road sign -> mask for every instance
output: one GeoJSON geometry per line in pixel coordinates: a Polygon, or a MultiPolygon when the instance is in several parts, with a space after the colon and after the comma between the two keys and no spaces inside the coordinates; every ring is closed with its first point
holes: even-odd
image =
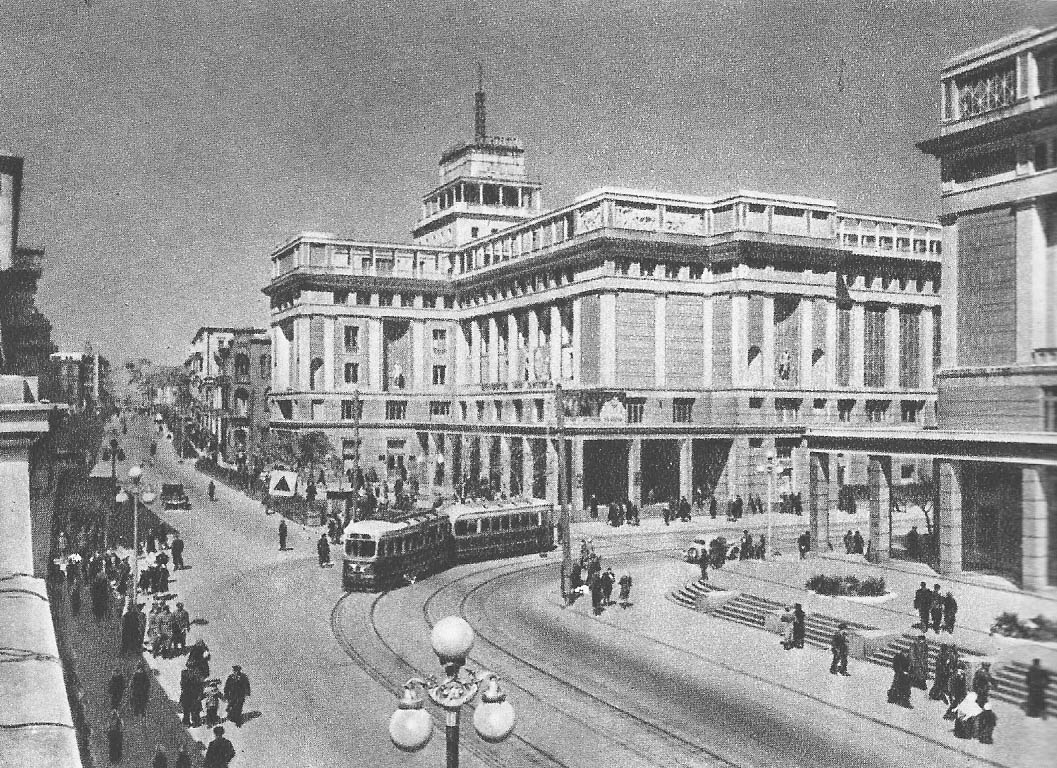
{"type": "Polygon", "coordinates": [[[273,470],[270,474],[268,487],[270,496],[291,497],[295,496],[298,479],[298,476],[296,472],[278,470],[273,470]]]}

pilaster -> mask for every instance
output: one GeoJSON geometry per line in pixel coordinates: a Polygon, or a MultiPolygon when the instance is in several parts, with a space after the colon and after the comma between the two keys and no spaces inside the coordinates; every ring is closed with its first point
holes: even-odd
{"type": "Polygon", "coordinates": [[[641,470],[641,457],[642,439],[633,437],[630,441],[628,456],[628,479],[627,486],[629,490],[629,498],[637,505],[642,505],[641,470]]]}
{"type": "Polygon", "coordinates": [[[693,500],[693,477],[692,454],[693,440],[688,438],[679,440],[679,494],[681,499],[693,500]]]}
{"type": "Polygon", "coordinates": [[[730,346],[731,354],[731,380],[734,387],[743,386],[747,378],[747,323],[748,295],[736,294],[731,297],[731,342],[730,346]]]}
{"type": "Polygon", "coordinates": [[[562,382],[562,324],[560,307],[553,304],[550,307],[550,377],[553,382],[558,383],[562,382]]]}
{"type": "Polygon", "coordinates": [[[323,318],[323,348],[322,352],[323,358],[323,389],[327,391],[334,391],[336,387],[335,382],[335,345],[336,321],[334,317],[328,316],[323,318]]]}
{"type": "Polygon", "coordinates": [[[706,296],[703,300],[703,332],[702,363],[703,367],[702,376],[702,387],[707,390],[713,387],[713,369],[714,365],[713,348],[714,318],[714,305],[712,297],[706,296]]]}
{"type": "Polygon", "coordinates": [[[1049,524],[1050,506],[1054,498],[1054,470],[1038,466],[1026,466],[1021,470],[1022,478],[1022,536],[1021,540],[1022,562],[1022,587],[1027,590],[1039,590],[1049,585],[1049,524]]]}
{"type": "Polygon", "coordinates": [[[900,313],[898,305],[890,305],[886,308],[885,317],[885,377],[886,387],[897,390],[900,386],[900,356],[901,352],[900,337],[900,313]]]}
{"type": "Polygon", "coordinates": [[[654,319],[654,379],[656,388],[664,388],[666,384],[666,316],[667,296],[663,294],[656,294],[655,298],[654,319]]]}
{"type": "Polygon", "coordinates": [[[424,390],[427,383],[432,381],[431,377],[427,378],[427,371],[428,362],[425,352],[425,321],[416,319],[411,321],[412,347],[412,386],[417,393],[424,390]]]}
{"type": "Polygon", "coordinates": [[[850,387],[860,389],[864,388],[865,341],[865,305],[856,302],[851,308],[850,339],[851,370],[850,387]]]}
{"type": "Polygon", "coordinates": [[[382,379],[383,337],[382,338],[383,325],[381,320],[377,318],[369,318],[367,322],[368,330],[369,360],[368,358],[369,379],[367,386],[376,390],[382,390],[384,383],[382,379]]]}
{"type": "Polygon", "coordinates": [[[571,467],[570,480],[570,502],[572,511],[577,515],[577,519],[580,519],[583,510],[584,462],[584,440],[580,438],[574,438],[569,441],[571,467]]]}
{"type": "Polygon", "coordinates": [[[962,507],[963,467],[960,461],[937,460],[935,472],[939,480],[939,495],[937,517],[937,524],[939,531],[939,572],[943,575],[955,575],[962,572],[962,526],[963,520],[962,507]]]}
{"type": "Polygon", "coordinates": [[[499,337],[498,322],[496,316],[493,315],[488,317],[487,321],[488,325],[488,366],[487,379],[488,383],[496,383],[500,380],[499,365],[499,337]]]}
{"type": "Polygon", "coordinates": [[[811,548],[812,552],[826,552],[832,549],[830,537],[830,487],[836,485],[835,466],[828,454],[811,451],[809,455],[809,487],[808,496],[811,548]]]}
{"type": "MultiPolygon", "coordinates": [[[[812,373],[814,345],[814,303],[812,297],[801,298],[798,309],[800,322],[799,357],[799,386],[804,389],[820,386],[813,380],[812,373]]],[[[806,467],[806,457],[804,463],[806,467]]]]}
{"type": "Polygon", "coordinates": [[[761,368],[762,376],[761,385],[768,389],[774,387],[776,378],[775,335],[775,297],[771,295],[765,295],[762,302],[763,306],[761,356],[761,368]]]}
{"type": "Polygon", "coordinates": [[[889,560],[890,548],[890,524],[891,456],[870,455],[868,459],[868,478],[870,513],[870,542],[871,562],[884,563],[889,560]]]}
{"type": "Polygon", "coordinates": [[[505,380],[511,384],[520,380],[520,373],[519,369],[522,350],[519,345],[519,336],[518,319],[515,313],[510,313],[507,317],[507,369],[505,372],[505,380]]]}
{"type": "Polygon", "coordinates": [[[300,391],[308,391],[310,387],[310,371],[311,361],[310,336],[311,318],[307,316],[294,318],[294,344],[296,352],[297,387],[300,391]]]}
{"type": "Polygon", "coordinates": [[[536,381],[540,374],[536,371],[536,353],[539,343],[539,319],[537,310],[534,306],[527,311],[527,336],[526,345],[528,358],[526,367],[528,372],[528,377],[530,381],[536,381]]]}
{"type": "Polygon", "coordinates": [[[499,467],[499,472],[500,488],[501,492],[509,496],[510,492],[511,462],[511,437],[501,436],[499,440],[500,444],[499,467]]]}
{"type": "Polygon", "coordinates": [[[921,310],[919,316],[919,330],[920,334],[919,347],[919,370],[920,374],[919,387],[926,389],[935,388],[934,375],[935,375],[933,354],[934,344],[934,314],[931,308],[926,307],[921,310]]]}
{"type": "Polygon", "coordinates": [[[605,387],[613,387],[616,383],[616,293],[606,292],[599,295],[600,315],[600,326],[599,330],[600,348],[599,352],[600,384],[605,387]]]}

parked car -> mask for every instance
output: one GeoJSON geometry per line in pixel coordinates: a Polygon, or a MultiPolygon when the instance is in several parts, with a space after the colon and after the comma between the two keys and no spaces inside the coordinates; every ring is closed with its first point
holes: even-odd
{"type": "Polygon", "coordinates": [[[687,562],[694,563],[698,563],[703,555],[707,556],[709,549],[709,537],[703,533],[694,538],[691,544],[684,552],[684,557],[687,562]]]}
{"type": "Polygon", "coordinates": [[[188,510],[192,507],[182,484],[176,483],[163,483],[160,498],[164,509],[181,509],[188,510]]]}

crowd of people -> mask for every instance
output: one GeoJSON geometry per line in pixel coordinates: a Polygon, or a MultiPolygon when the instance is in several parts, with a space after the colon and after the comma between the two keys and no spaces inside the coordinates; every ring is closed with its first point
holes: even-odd
{"type": "Polygon", "coordinates": [[[595,551],[591,540],[583,539],[581,545],[579,557],[574,563],[570,577],[570,588],[574,594],[590,593],[594,615],[600,615],[608,606],[619,605],[625,609],[631,606],[630,596],[633,581],[630,574],[624,574],[618,578],[611,567],[603,569],[601,558],[595,551]],[[618,600],[614,601],[612,595],[615,586],[619,586],[618,600]]]}
{"type": "Polygon", "coordinates": [[[956,622],[958,603],[952,592],[948,591],[946,595],[942,594],[941,585],[936,583],[931,591],[926,582],[922,581],[918,589],[915,593],[913,605],[919,616],[919,623],[916,625],[924,635],[930,628],[938,635],[942,632],[953,634],[956,622]]]}

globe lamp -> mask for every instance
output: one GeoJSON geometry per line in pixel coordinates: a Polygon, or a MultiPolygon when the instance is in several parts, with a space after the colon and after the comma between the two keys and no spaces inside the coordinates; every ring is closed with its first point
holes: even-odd
{"type": "Polygon", "coordinates": [[[457,662],[461,665],[471,649],[475,638],[474,632],[470,625],[463,619],[457,616],[449,616],[439,621],[432,630],[431,639],[432,648],[439,658],[442,664],[457,662]]]}
{"type": "Polygon", "coordinates": [[[120,504],[128,503],[129,498],[128,494],[122,489],[115,497],[115,501],[120,504]]]}
{"type": "Polygon", "coordinates": [[[156,497],[154,493],[150,491],[146,491],[141,495],[140,500],[145,504],[149,504],[153,502],[156,497]]]}
{"type": "Polygon", "coordinates": [[[406,687],[396,710],[392,715],[389,722],[389,733],[392,741],[397,748],[406,752],[420,751],[430,740],[434,729],[431,717],[423,707],[423,700],[412,688],[406,687]]]}
{"type": "Polygon", "coordinates": [[[496,743],[504,741],[513,731],[516,719],[513,707],[506,699],[505,695],[499,687],[498,681],[493,676],[489,681],[488,686],[482,695],[482,702],[475,710],[473,720],[475,729],[482,739],[490,743],[496,743]]]}
{"type": "Polygon", "coordinates": [[[139,482],[142,475],[142,471],[141,467],[137,465],[134,465],[129,469],[128,474],[129,480],[135,483],[139,482]]]}

